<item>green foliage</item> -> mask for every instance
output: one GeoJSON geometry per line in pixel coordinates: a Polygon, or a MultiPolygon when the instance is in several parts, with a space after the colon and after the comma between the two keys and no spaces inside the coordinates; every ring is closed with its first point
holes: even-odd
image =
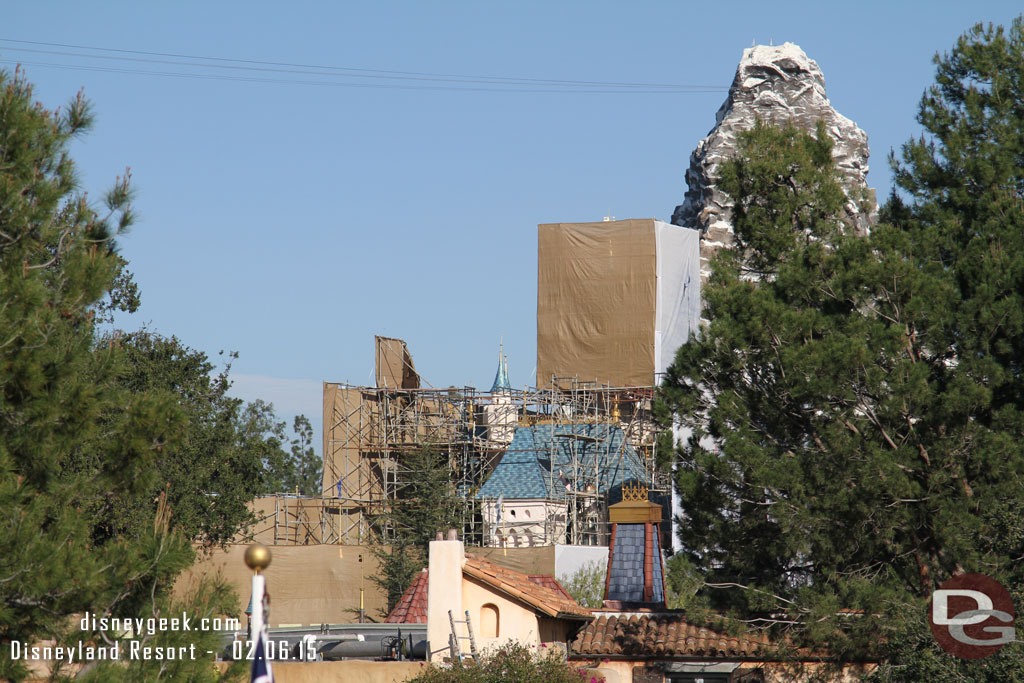
{"type": "Polygon", "coordinates": [[[296,493],[308,496],[319,496],[321,484],[322,459],[317,456],[312,444],[312,425],[304,415],[295,416],[292,428],[294,437],[286,442],[285,423],[277,421],[272,404],[257,400],[246,406],[242,414],[242,430],[251,452],[259,453],[264,473],[261,493],[296,493]]]}
{"type": "MultiPolygon", "coordinates": [[[[707,580],[704,596],[713,607],[827,646],[840,659],[883,653],[893,664],[886,680],[920,680],[931,660],[946,671],[975,671],[974,664],[952,665],[918,629],[930,593],[938,583],[963,570],[985,573],[1013,588],[1024,584],[1019,558],[1024,554],[1024,455],[1018,447],[1024,434],[1024,194],[1024,32],[1018,19],[1009,30],[977,27],[962,38],[952,53],[938,59],[937,85],[923,97],[920,118],[929,136],[906,144],[896,177],[913,202],[905,204],[894,195],[870,235],[855,234],[844,224],[836,171],[821,126],[815,137],[790,129],[757,128],[741,136],[739,157],[724,166],[722,187],[736,202],[737,249],[718,253],[704,295],[709,323],[698,340],[681,348],[660,392],[659,414],[666,424],[675,415],[693,434],[679,450],[676,478],[685,520],[679,533],[686,559],[707,580]],[[894,674],[905,657],[923,664],[908,674],[894,674]],[[843,608],[864,610],[859,617],[839,616],[843,608]]],[[[1006,658],[1021,654],[1016,643],[1003,649],[1006,658]]]]}
{"type": "MultiPolygon", "coordinates": [[[[930,352],[941,353],[949,370],[942,377],[945,399],[922,428],[933,429],[946,438],[953,462],[932,464],[931,471],[943,466],[952,486],[959,489],[964,510],[950,512],[935,504],[936,552],[945,562],[925,565],[923,580],[940,581],[958,568],[984,573],[1002,582],[1021,606],[1024,571],[1019,561],[1024,547],[1024,455],[1019,447],[1024,431],[1024,373],[1020,370],[1024,351],[1024,20],[1020,16],[1008,28],[977,25],[959,38],[951,53],[936,56],[936,83],[922,98],[918,118],[927,134],[902,146],[902,161],[893,161],[899,187],[911,197],[907,206],[895,196],[886,209],[887,219],[911,236],[921,263],[941,273],[953,295],[949,310],[931,316],[941,324],[935,341],[925,340],[930,352]]],[[[876,680],[998,681],[1024,679],[1023,649],[1019,641],[1003,648],[998,654],[976,662],[956,662],[915,631],[923,620],[917,615],[886,644],[891,664],[880,669],[876,680]]],[[[903,610],[919,609],[920,601],[902,603],[903,610]]]]}
{"type": "Polygon", "coordinates": [[[284,422],[278,421],[271,404],[258,400],[248,404],[227,394],[230,388],[230,360],[219,373],[204,352],[189,348],[176,338],[142,331],[123,335],[108,336],[102,343],[123,350],[118,381],[133,394],[161,397],[180,411],[183,419],[173,456],[156,458],[154,465],[157,473],[147,496],[122,495],[109,508],[108,519],[104,522],[112,534],[123,533],[151,519],[151,502],[161,490],[166,490],[176,524],[184,529],[189,538],[207,548],[228,543],[254,518],[247,505],[258,494],[281,492],[315,493],[319,488],[319,469],[310,443],[312,430],[305,416],[296,417],[296,437],[289,445],[286,441],[284,422]]]}
{"type": "Polygon", "coordinates": [[[567,663],[564,658],[564,651],[542,647],[536,655],[530,648],[517,644],[508,644],[492,652],[485,653],[480,662],[455,663],[451,668],[443,668],[431,665],[426,667],[420,675],[410,679],[409,683],[596,683],[599,679],[587,675],[584,670],[567,663]]]}
{"type": "Polygon", "coordinates": [[[463,503],[454,489],[446,456],[429,447],[423,447],[402,456],[400,465],[405,471],[402,478],[404,482],[389,510],[373,520],[379,536],[372,549],[380,568],[380,575],[372,578],[387,594],[387,610],[390,611],[421,569],[426,566],[428,545],[438,532],[461,527],[460,514],[463,503]]]}
{"type": "Polygon", "coordinates": [[[76,632],[75,640],[87,639],[100,647],[117,641],[121,655],[119,661],[98,661],[87,665],[73,680],[89,683],[147,683],[151,681],[188,681],[198,683],[211,683],[246,680],[248,672],[247,662],[236,662],[221,674],[214,665],[214,657],[206,652],[219,652],[223,645],[220,632],[202,628],[203,620],[231,615],[237,619],[241,614],[238,598],[227,582],[221,577],[203,577],[181,600],[163,593],[137,613],[148,617],[178,617],[184,614],[191,619],[190,630],[157,630],[151,633],[147,630],[119,638],[115,633],[76,632]],[[166,652],[173,649],[176,655],[185,652],[186,656],[173,659],[159,658],[154,655],[143,658],[129,659],[130,648],[133,640],[142,648],[152,648],[166,652]]]}
{"type": "Polygon", "coordinates": [[[156,460],[153,465],[158,474],[148,497],[126,495],[119,497],[112,511],[111,527],[118,534],[146,522],[152,513],[148,503],[160,489],[166,489],[176,524],[182,527],[190,539],[207,547],[228,542],[253,518],[246,505],[259,492],[262,466],[259,456],[263,441],[245,438],[238,426],[241,401],[226,395],[230,386],[227,370],[213,376],[214,367],[203,353],[189,348],[173,337],[169,339],[146,331],[108,340],[124,349],[120,378],[121,385],[136,395],[160,396],[181,411],[183,420],[173,452],[156,460]]]}
{"type": "Polygon", "coordinates": [[[605,584],[607,572],[607,562],[594,561],[585,564],[572,573],[559,578],[558,580],[568,593],[581,605],[591,608],[598,608],[602,606],[605,590],[605,584]]]}
{"type": "MultiPolygon", "coordinates": [[[[19,74],[0,73],[0,400],[0,642],[98,643],[100,634],[80,631],[74,615],[86,613],[125,617],[152,617],[177,607],[169,595],[175,577],[195,560],[192,542],[231,534],[238,524],[190,506],[208,504],[225,472],[187,471],[187,459],[200,460],[193,443],[198,432],[195,407],[215,394],[202,362],[181,348],[164,364],[154,358],[167,350],[158,339],[138,337],[97,341],[96,321],[108,321],[114,310],[134,310],[139,293],[116,250],[115,237],[132,224],[131,191],[127,175],[117,180],[101,208],[90,205],[78,190],[68,146],[92,121],[88,104],[80,95],[63,109],[52,113],[33,102],[31,87],[19,74]],[[180,516],[180,526],[171,529],[169,500],[180,516]]],[[[189,609],[235,610],[221,587],[209,587],[189,609]]],[[[23,662],[0,656],[0,679],[19,681],[28,675],[23,662]]],[[[177,676],[169,670],[128,675],[139,664],[124,669],[126,680],[169,680],[177,676]]],[[[180,678],[198,679],[198,674],[183,673],[180,678]]],[[[217,509],[230,518],[226,504],[217,509]]]]}
{"type": "Polygon", "coordinates": [[[789,258],[807,240],[828,241],[845,229],[840,217],[845,200],[845,196],[832,160],[832,142],[821,121],[814,137],[791,127],[776,129],[758,120],[754,129],[745,135],[747,151],[757,148],[758,154],[744,154],[737,162],[723,165],[719,181],[719,188],[735,200],[732,215],[737,250],[745,255],[740,265],[744,274],[772,278],[783,259],[789,258]]]}
{"type": "MultiPolygon", "coordinates": [[[[932,683],[961,683],[968,680],[974,683],[999,683],[1022,680],[1021,648],[1019,644],[1006,645],[997,653],[980,660],[961,660],[953,657],[939,648],[931,634],[927,620],[928,609],[915,605],[913,611],[909,611],[897,622],[887,629],[886,658],[872,674],[864,678],[871,683],[916,683],[923,680],[932,683]]],[[[1018,590],[1013,596],[1016,605],[1021,605],[1024,595],[1018,590]]]]}
{"type": "MultiPolygon", "coordinates": [[[[123,262],[114,251],[114,236],[132,222],[128,176],[117,181],[100,214],[76,190],[74,166],[66,150],[72,138],[89,127],[89,106],[81,96],[55,114],[32,102],[31,87],[19,75],[0,74],[0,331],[0,509],[4,518],[0,533],[0,641],[69,638],[68,615],[84,611],[119,613],[141,603],[142,596],[166,589],[165,579],[191,562],[193,553],[186,539],[151,527],[132,537],[116,536],[94,522],[107,518],[114,500],[123,495],[145,496],[152,489],[154,464],[164,449],[170,449],[183,419],[163,397],[128,392],[117,381],[123,352],[115,347],[94,347],[93,306],[99,303],[122,273],[123,262]]],[[[0,678],[21,680],[25,674],[23,664],[0,657],[0,678]]]]}
{"type": "Polygon", "coordinates": [[[665,563],[666,605],[669,609],[685,609],[691,607],[694,603],[694,596],[703,585],[703,575],[693,565],[684,554],[678,553],[669,558],[665,563]]]}

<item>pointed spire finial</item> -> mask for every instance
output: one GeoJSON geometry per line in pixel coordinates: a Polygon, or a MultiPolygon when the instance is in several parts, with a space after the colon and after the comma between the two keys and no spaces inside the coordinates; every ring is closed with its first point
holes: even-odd
{"type": "Polygon", "coordinates": [[[494,382],[490,392],[495,393],[501,391],[511,392],[511,387],[508,376],[507,360],[503,353],[503,340],[499,346],[498,367],[494,382]]]}

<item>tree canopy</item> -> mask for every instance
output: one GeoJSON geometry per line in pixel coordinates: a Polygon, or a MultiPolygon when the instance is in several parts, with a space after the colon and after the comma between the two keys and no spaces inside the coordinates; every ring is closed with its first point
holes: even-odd
{"type": "MultiPolygon", "coordinates": [[[[155,463],[169,447],[173,448],[183,415],[166,397],[128,391],[117,379],[123,351],[115,345],[95,346],[94,308],[111,289],[125,264],[115,251],[115,236],[133,222],[128,174],[116,181],[101,210],[92,207],[77,190],[74,166],[66,150],[71,139],[88,128],[91,118],[88,103],[80,96],[59,112],[50,112],[32,101],[31,86],[19,75],[0,74],[0,331],[0,505],[5,521],[0,530],[0,640],[63,639],[69,632],[68,615],[88,610],[115,613],[136,608],[149,590],[190,563],[192,555],[187,539],[153,523],[132,537],[119,536],[103,525],[119,496],[147,496],[155,480],[155,463]]],[[[17,680],[25,674],[22,663],[0,657],[0,677],[17,680]]],[[[150,520],[157,510],[152,499],[150,520]]]]}
{"type": "Polygon", "coordinates": [[[391,610],[419,571],[427,566],[429,542],[434,539],[436,533],[452,528],[461,528],[461,509],[467,503],[456,496],[445,455],[428,446],[423,446],[401,456],[400,465],[407,473],[401,478],[404,482],[390,508],[373,519],[376,536],[372,551],[380,566],[380,575],[372,578],[387,595],[387,610],[391,610]]]}
{"type": "MultiPolygon", "coordinates": [[[[194,614],[238,613],[236,601],[220,580],[203,586],[199,595],[171,596],[174,578],[194,561],[193,543],[211,546],[229,541],[251,517],[246,504],[268,486],[302,487],[311,477],[311,430],[304,418],[296,422],[297,438],[289,445],[269,403],[244,404],[226,394],[230,384],[226,370],[217,375],[205,355],[170,339],[146,332],[100,335],[99,323],[110,323],[114,311],[136,309],[140,295],[117,249],[117,237],[133,223],[132,192],[127,171],[96,206],[79,188],[68,145],[92,124],[90,105],[81,95],[54,112],[33,101],[31,86],[20,73],[0,72],[0,512],[0,642],[52,640],[58,644],[101,643],[118,635],[79,630],[69,615],[94,614],[141,618],[184,607],[194,614]]],[[[143,661],[94,672],[91,680],[217,679],[205,659],[155,668],[143,661]]],[[[5,655],[0,660],[0,678],[19,681],[27,674],[23,663],[5,655]]]]}
{"type": "MultiPolygon", "coordinates": [[[[894,193],[869,235],[855,233],[840,219],[843,198],[826,134],[759,126],[741,136],[740,154],[723,168],[721,188],[735,200],[736,249],[719,251],[704,292],[706,325],[699,339],[681,348],[660,392],[660,414],[667,426],[674,420],[691,431],[678,453],[676,481],[683,509],[680,537],[686,559],[705,575],[704,600],[757,625],[769,624],[827,644],[837,656],[864,656],[883,633],[890,661],[913,654],[953,677],[968,669],[980,680],[998,680],[1018,644],[980,663],[959,668],[926,637],[925,606],[936,585],[962,571],[985,573],[1017,591],[1023,585],[1019,558],[1024,555],[1024,414],[1024,345],[1024,33],[1019,19],[1008,29],[978,26],[961,38],[951,53],[937,57],[937,83],[922,99],[919,119],[927,134],[906,144],[895,166],[901,195],[894,193]]],[[[923,668],[900,673],[897,666],[884,675],[911,681],[923,668]]]]}

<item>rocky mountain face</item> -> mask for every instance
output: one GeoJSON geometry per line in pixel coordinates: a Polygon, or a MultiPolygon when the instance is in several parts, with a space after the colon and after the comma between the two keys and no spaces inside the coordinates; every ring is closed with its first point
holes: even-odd
{"type": "Polygon", "coordinates": [[[856,124],[833,109],[826,95],[824,77],[816,62],[812,60],[795,44],[786,43],[779,46],[756,46],[745,50],[727,97],[717,113],[715,126],[691,154],[686,180],[688,186],[683,203],[675,208],[671,223],[701,230],[701,270],[703,279],[709,275],[708,260],[718,248],[731,245],[734,240],[730,217],[731,202],[717,189],[715,183],[720,164],[734,154],[737,148],[737,133],[754,127],[756,119],[779,125],[790,123],[813,132],[818,120],[823,120],[835,143],[833,151],[837,166],[845,177],[848,200],[846,210],[850,224],[859,230],[867,230],[874,216],[875,200],[873,191],[869,190],[868,209],[860,198],[867,186],[869,148],[866,134],[856,124]]]}

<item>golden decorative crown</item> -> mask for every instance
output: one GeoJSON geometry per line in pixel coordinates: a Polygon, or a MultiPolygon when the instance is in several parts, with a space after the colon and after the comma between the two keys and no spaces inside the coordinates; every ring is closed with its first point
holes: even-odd
{"type": "Polygon", "coordinates": [[[648,500],[648,490],[646,486],[640,485],[631,486],[629,485],[624,485],[622,490],[624,501],[644,501],[648,500]]]}

